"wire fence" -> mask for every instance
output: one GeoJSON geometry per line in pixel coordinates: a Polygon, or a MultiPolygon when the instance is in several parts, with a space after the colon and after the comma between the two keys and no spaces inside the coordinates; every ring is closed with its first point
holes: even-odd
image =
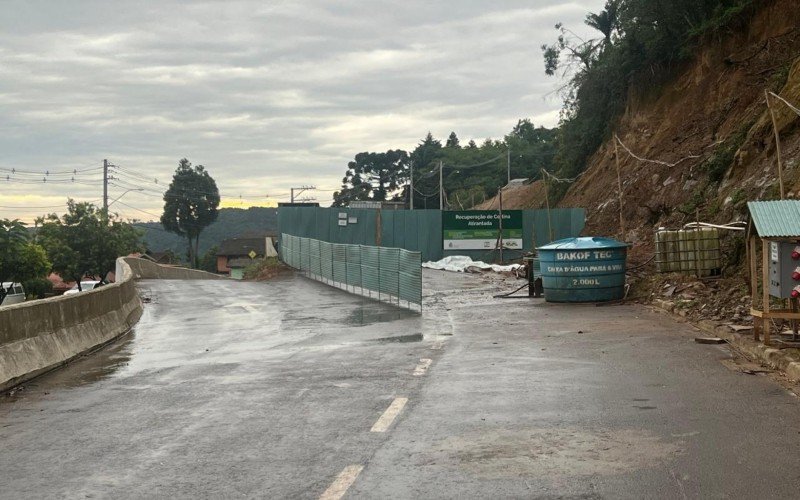
{"type": "Polygon", "coordinates": [[[414,310],[422,308],[422,282],[421,253],[404,249],[348,244],[331,243],[313,239],[281,234],[281,258],[289,266],[300,271],[310,278],[353,293],[391,303],[414,310]]]}

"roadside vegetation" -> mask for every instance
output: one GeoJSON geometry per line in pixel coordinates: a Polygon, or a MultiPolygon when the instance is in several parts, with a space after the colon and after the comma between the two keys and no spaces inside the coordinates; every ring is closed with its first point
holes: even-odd
{"type": "MultiPolygon", "coordinates": [[[[565,82],[561,90],[564,101],[558,133],[555,169],[561,177],[570,178],[580,174],[586,168],[588,159],[610,135],[624,109],[632,89],[657,89],[680,69],[681,65],[693,55],[700,44],[710,37],[718,37],[728,30],[735,30],[755,3],[751,0],[675,0],[668,2],[654,2],[650,0],[608,0],[602,12],[587,15],[585,23],[598,31],[598,38],[584,40],[566,26],[556,25],[558,35],[554,44],[542,46],[546,74],[561,77],[565,82]]],[[[553,186],[555,198],[563,196],[569,186],[565,183],[553,186]]],[[[721,167],[727,169],[732,158],[725,156],[725,166],[713,166],[716,175],[721,167]]]]}
{"type": "MultiPolygon", "coordinates": [[[[23,283],[24,288],[45,278],[51,266],[44,248],[32,240],[25,224],[17,220],[1,219],[0,224],[0,283],[23,283]]],[[[10,291],[11,285],[6,287],[0,286],[0,306],[10,291]]]]}
{"type": "Polygon", "coordinates": [[[244,271],[244,279],[248,280],[263,281],[275,278],[275,277],[284,272],[288,272],[289,268],[285,265],[276,257],[267,257],[248,266],[244,271]]]}
{"type": "MultiPolygon", "coordinates": [[[[141,250],[141,233],[131,225],[118,219],[114,214],[107,215],[103,210],[90,203],[79,203],[69,199],[66,213],[60,215],[53,213],[36,219],[35,228],[29,228],[19,220],[0,219],[0,282],[22,284],[29,298],[43,298],[52,291],[52,285],[46,276],[52,272],[59,274],[64,281],[76,281],[80,290],[80,282],[85,277],[94,277],[104,282],[109,272],[114,271],[117,257],[141,250]]],[[[8,287],[0,291],[0,306],[8,293],[8,287]]]]}
{"type": "Polygon", "coordinates": [[[463,145],[455,132],[451,133],[444,143],[428,132],[413,151],[395,150],[380,153],[364,152],[357,154],[347,167],[341,189],[334,193],[334,206],[344,206],[353,201],[410,201],[413,195],[414,208],[439,208],[439,162],[443,164],[442,179],[445,193],[444,206],[456,209],[470,208],[494,196],[507,181],[509,159],[512,178],[541,178],[541,168],[551,170],[556,152],[556,130],[535,126],[529,119],[521,119],[502,140],[485,139],[480,145],[472,140],[463,145]],[[409,182],[413,165],[414,192],[410,191],[409,182]]]}
{"type": "Polygon", "coordinates": [[[38,219],[35,235],[35,239],[45,250],[52,264],[50,269],[60,275],[66,281],[76,281],[80,290],[80,280],[87,276],[97,277],[104,282],[107,274],[115,269],[115,262],[118,257],[142,250],[139,231],[129,224],[120,220],[113,214],[107,214],[90,203],[69,201],[66,213],[60,216],[54,213],[38,219]]]}

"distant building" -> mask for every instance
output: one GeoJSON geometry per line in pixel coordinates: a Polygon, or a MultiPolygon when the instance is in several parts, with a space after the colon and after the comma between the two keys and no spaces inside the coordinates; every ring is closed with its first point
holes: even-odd
{"type": "Polygon", "coordinates": [[[174,254],[171,250],[160,252],[152,252],[148,250],[144,253],[149,259],[158,264],[171,265],[177,264],[178,260],[174,254]]]}
{"type": "Polygon", "coordinates": [[[62,295],[66,291],[73,287],[75,283],[74,281],[64,281],[60,275],[56,273],[50,273],[47,278],[53,286],[52,293],[55,295],[62,295]]]}
{"type": "Polygon", "coordinates": [[[242,279],[244,274],[244,269],[259,259],[267,257],[278,256],[274,246],[274,238],[271,234],[260,237],[235,238],[225,240],[221,243],[217,255],[217,272],[229,274],[231,278],[238,279],[242,279]]]}

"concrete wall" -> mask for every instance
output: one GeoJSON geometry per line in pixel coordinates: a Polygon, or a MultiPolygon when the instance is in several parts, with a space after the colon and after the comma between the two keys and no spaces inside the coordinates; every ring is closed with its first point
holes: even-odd
{"type": "Polygon", "coordinates": [[[109,342],[129,331],[142,315],[142,304],[135,285],[134,279],[220,279],[217,275],[205,272],[159,265],[143,259],[121,258],[117,260],[116,278],[118,282],[89,291],[19,304],[0,308],[0,392],[65,363],[77,356],[109,342]]]}
{"type": "Polygon", "coordinates": [[[132,271],[134,279],[173,279],[182,280],[205,279],[225,279],[225,277],[215,274],[202,271],[173,266],[160,265],[145,259],[127,257],[123,259],[132,271]]]}

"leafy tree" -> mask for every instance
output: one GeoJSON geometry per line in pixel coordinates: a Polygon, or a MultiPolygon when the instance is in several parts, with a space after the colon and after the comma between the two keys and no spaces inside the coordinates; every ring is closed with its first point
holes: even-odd
{"type": "Polygon", "coordinates": [[[512,178],[531,178],[536,179],[541,178],[540,170],[544,168],[550,170],[557,151],[557,143],[558,135],[556,130],[542,127],[537,127],[528,119],[519,120],[517,124],[505,138],[505,143],[511,152],[511,166],[512,178]]]}
{"type": "Polygon", "coordinates": [[[443,157],[443,148],[441,142],[433,137],[431,132],[428,133],[411,153],[409,158],[414,165],[414,206],[418,208],[439,207],[439,186],[437,161],[443,157]]]}
{"type": "Polygon", "coordinates": [[[202,165],[193,166],[185,157],[179,163],[169,187],[164,196],[165,206],[160,221],[165,230],[187,238],[188,244],[189,259],[193,267],[197,267],[199,258],[198,253],[199,238],[202,231],[217,219],[220,196],[216,183],[202,165]]]}
{"type": "Polygon", "coordinates": [[[199,269],[209,272],[213,273],[217,273],[217,256],[218,246],[214,245],[205,252],[200,260],[199,269]]]}
{"type": "Polygon", "coordinates": [[[28,299],[41,299],[46,298],[48,294],[52,293],[53,283],[46,278],[40,277],[23,281],[22,284],[28,299]]]}
{"type": "MultiPolygon", "coordinates": [[[[49,269],[50,264],[43,248],[37,244],[30,241],[25,225],[18,220],[1,219],[0,224],[0,282],[23,282],[44,277],[49,269]]],[[[0,305],[11,289],[0,286],[0,305]]]]}
{"type": "Polygon", "coordinates": [[[409,164],[409,157],[407,152],[399,150],[390,150],[384,153],[373,153],[365,152],[357,154],[353,161],[349,162],[347,171],[343,180],[342,189],[334,193],[334,206],[344,206],[353,200],[365,200],[386,201],[391,194],[395,192],[405,184],[408,178],[409,164]]]}
{"type": "Polygon", "coordinates": [[[80,290],[80,281],[85,276],[98,276],[103,282],[108,272],[115,269],[116,258],[141,250],[140,238],[141,234],[131,225],[121,221],[113,214],[107,216],[105,212],[88,202],[76,202],[70,198],[67,205],[67,212],[59,217],[56,213],[37,219],[38,230],[36,236],[37,240],[46,251],[52,263],[52,269],[65,280],[77,281],[80,290]]]}

